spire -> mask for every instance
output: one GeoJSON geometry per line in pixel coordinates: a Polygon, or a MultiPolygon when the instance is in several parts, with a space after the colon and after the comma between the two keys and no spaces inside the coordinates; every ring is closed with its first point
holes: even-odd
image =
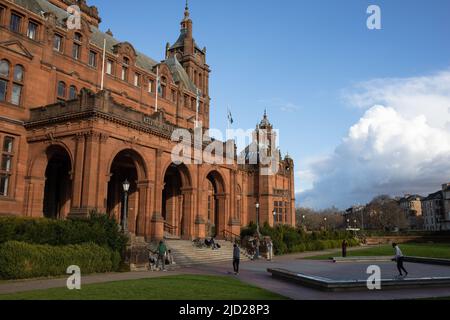
{"type": "Polygon", "coordinates": [[[262,120],[261,121],[259,125],[259,128],[264,129],[268,128],[270,127],[271,129],[271,125],[268,119],[267,113],[267,109],[264,110],[264,115],[262,120]]]}
{"type": "Polygon", "coordinates": [[[185,20],[189,18],[190,15],[189,10],[188,0],[186,0],[185,10],[184,15],[185,16],[185,20]]]}

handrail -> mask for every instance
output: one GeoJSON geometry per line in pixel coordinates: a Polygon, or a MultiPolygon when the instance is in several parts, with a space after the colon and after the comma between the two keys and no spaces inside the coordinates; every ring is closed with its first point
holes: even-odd
{"type": "Polygon", "coordinates": [[[164,229],[166,232],[173,233],[173,231],[175,231],[179,228],[176,226],[174,226],[168,223],[169,222],[164,222],[164,229]]]}
{"type": "Polygon", "coordinates": [[[241,244],[241,238],[240,236],[235,234],[232,232],[227,230],[223,230],[222,232],[225,240],[241,244]],[[230,239],[229,237],[230,235],[230,239]]]}

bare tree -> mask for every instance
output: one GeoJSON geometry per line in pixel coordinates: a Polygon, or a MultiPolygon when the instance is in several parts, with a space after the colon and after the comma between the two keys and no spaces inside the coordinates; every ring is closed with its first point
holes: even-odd
{"type": "Polygon", "coordinates": [[[364,213],[367,223],[367,227],[371,229],[391,231],[397,228],[400,229],[404,229],[408,227],[408,222],[407,218],[404,213],[397,201],[386,195],[382,195],[374,198],[365,208],[364,213]]]}

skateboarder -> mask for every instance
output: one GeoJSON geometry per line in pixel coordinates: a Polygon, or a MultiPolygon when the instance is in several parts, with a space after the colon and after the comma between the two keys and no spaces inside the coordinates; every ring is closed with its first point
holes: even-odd
{"type": "Polygon", "coordinates": [[[403,277],[402,271],[404,271],[406,277],[408,274],[407,270],[403,267],[404,257],[401,250],[397,244],[395,243],[392,244],[392,245],[395,250],[395,256],[392,260],[397,262],[397,268],[399,272],[399,276],[402,277],[403,277]]]}

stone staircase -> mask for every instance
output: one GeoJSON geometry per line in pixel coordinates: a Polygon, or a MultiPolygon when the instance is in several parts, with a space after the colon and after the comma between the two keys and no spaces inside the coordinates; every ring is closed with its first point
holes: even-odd
{"type": "MultiPolygon", "coordinates": [[[[186,266],[224,262],[231,264],[233,255],[233,243],[221,240],[215,240],[222,247],[217,250],[213,250],[210,248],[201,248],[195,247],[191,241],[171,239],[166,239],[165,241],[167,248],[171,250],[175,262],[177,266],[186,266]]],[[[241,261],[249,260],[249,258],[245,252],[241,248],[241,261]]]]}

